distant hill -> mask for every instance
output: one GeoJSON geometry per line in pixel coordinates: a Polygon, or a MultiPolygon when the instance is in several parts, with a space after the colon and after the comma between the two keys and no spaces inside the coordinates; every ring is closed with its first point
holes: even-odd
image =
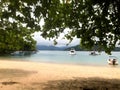
{"type": "MultiPolygon", "coordinates": [[[[65,51],[63,50],[68,51],[72,49],[70,48],[73,48],[77,51],[87,51],[87,50],[80,48],[80,45],[72,46],[67,46],[63,47],[51,46],[53,45],[49,46],[41,45],[37,45],[37,50],[56,50],[65,51]]],[[[112,51],[120,51],[120,47],[114,47],[116,48],[112,51]]],[[[97,46],[95,46],[95,50],[97,50],[97,46]]],[[[102,51],[103,51],[103,50],[102,49],[102,51]]]]}
{"type": "Polygon", "coordinates": [[[68,47],[62,47],[50,46],[41,45],[37,45],[37,50],[64,50],[68,47]]]}
{"type": "Polygon", "coordinates": [[[80,45],[75,45],[77,46],[72,46],[65,49],[66,50],[71,50],[69,49],[73,48],[77,51],[86,51],[84,49],[80,48],[80,45]]]}
{"type": "MultiPolygon", "coordinates": [[[[65,49],[66,50],[71,50],[69,49],[73,48],[77,51],[88,51],[79,47],[81,46],[79,45],[75,45],[77,46],[73,46],[65,49]]],[[[112,51],[120,51],[120,47],[114,47],[116,48],[112,51]]],[[[96,51],[98,47],[97,46],[93,47],[95,48],[96,51]]],[[[102,51],[103,51],[103,50],[102,49],[102,51]]]]}
{"type": "Polygon", "coordinates": [[[117,47],[113,50],[116,51],[120,51],[120,47],[117,47]]]}

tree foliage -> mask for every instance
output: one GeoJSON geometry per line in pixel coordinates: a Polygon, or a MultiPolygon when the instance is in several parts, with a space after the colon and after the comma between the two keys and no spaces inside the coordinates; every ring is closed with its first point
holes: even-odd
{"type": "Polygon", "coordinates": [[[73,30],[66,35],[67,38],[72,40],[72,38],[76,36],[79,38],[81,38],[81,46],[85,48],[92,49],[94,46],[95,45],[99,46],[98,50],[104,49],[106,52],[110,54],[111,50],[113,50],[117,42],[118,43],[119,43],[120,35],[120,0],[69,0],[69,2],[68,3],[64,2],[61,4],[55,6],[51,5],[49,8],[48,13],[46,13],[47,19],[45,16],[45,21],[44,30],[47,31],[43,33],[50,33],[49,36],[51,33],[49,32],[54,32],[54,35],[57,35],[64,30],[64,28],[68,27],[69,28],[73,30]],[[53,8],[55,9],[52,9],[53,8]]]}
{"type": "MultiPolygon", "coordinates": [[[[23,50],[21,51],[28,50],[26,51],[31,50],[35,50],[36,41],[33,40],[32,35],[34,31],[32,28],[27,27],[23,21],[21,21],[25,18],[22,18],[22,14],[18,13],[17,12],[17,8],[19,4],[18,5],[17,0],[15,1],[9,0],[11,1],[7,0],[3,0],[2,2],[1,0],[0,7],[0,54],[8,54],[10,53],[19,50],[17,51],[23,50]]],[[[27,15],[26,18],[28,18],[27,15]]]]}
{"type": "MultiPolygon", "coordinates": [[[[11,32],[15,34],[12,36],[17,36],[16,32],[20,31],[22,33],[19,33],[18,32],[18,37],[20,34],[21,39],[19,38],[21,40],[25,38],[26,37],[30,37],[31,33],[33,33],[36,31],[41,31],[44,38],[58,38],[60,34],[64,32],[65,28],[69,28],[71,30],[65,36],[67,39],[72,40],[74,36],[80,38],[80,43],[83,48],[86,48],[91,49],[96,45],[99,47],[98,50],[103,49],[108,53],[110,54],[111,50],[113,50],[117,42],[118,43],[119,43],[120,35],[120,0],[31,0],[1,0],[0,7],[0,27],[1,33],[0,35],[4,34],[3,32],[7,33],[8,32],[13,31],[11,32]],[[40,23],[39,23],[41,19],[44,19],[45,24],[41,28],[40,23]],[[20,29],[25,27],[25,30],[20,29]],[[21,34],[26,34],[27,32],[27,35],[23,35],[21,34]],[[13,20],[11,22],[10,18],[11,19],[13,20]]],[[[1,37],[4,38],[4,36],[1,37]]],[[[27,40],[26,43],[28,42],[27,40]]]]}

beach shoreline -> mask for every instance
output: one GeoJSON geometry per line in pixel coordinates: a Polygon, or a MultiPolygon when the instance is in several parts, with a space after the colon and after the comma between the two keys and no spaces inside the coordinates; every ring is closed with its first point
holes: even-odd
{"type": "Polygon", "coordinates": [[[27,62],[40,63],[47,64],[51,64],[55,65],[53,64],[60,65],[66,65],[79,66],[84,66],[97,67],[111,67],[120,68],[120,65],[109,65],[107,61],[106,60],[106,64],[102,65],[99,65],[95,63],[93,64],[85,64],[75,63],[71,63],[57,62],[45,61],[43,60],[37,61],[35,60],[36,61],[32,60],[27,59],[29,60],[25,59],[15,58],[9,58],[11,59],[7,58],[0,58],[0,61],[9,61],[14,62],[12,61],[19,62],[27,62]]]}
{"type": "MultiPolygon", "coordinates": [[[[2,89],[3,90],[18,90],[17,87],[21,87],[22,86],[24,88],[28,86],[29,88],[31,85],[31,83],[40,83],[40,84],[41,89],[43,85],[41,85],[41,83],[46,83],[50,81],[61,80],[67,80],[77,78],[93,78],[95,77],[100,78],[111,79],[115,79],[120,80],[120,69],[119,67],[103,66],[105,67],[99,66],[94,66],[78,65],[64,64],[46,63],[35,62],[29,61],[25,61],[5,60],[0,60],[0,82],[1,80],[0,86],[2,89]],[[21,84],[7,85],[2,84],[2,82],[8,82],[8,81],[19,83],[21,84]]],[[[20,90],[22,90],[21,88],[20,90]]],[[[39,88],[38,90],[40,90],[39,88]]]]}

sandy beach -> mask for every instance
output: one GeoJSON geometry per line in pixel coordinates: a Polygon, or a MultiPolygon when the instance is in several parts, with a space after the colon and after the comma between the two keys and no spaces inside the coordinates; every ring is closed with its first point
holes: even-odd
{"type": "MultiPolygon", "coordinates": [[[[88,87],[84,85],[87,89],[83,89],[85,88],[81,86],[81,89],[68,89],[66,88],[67,86],[64,87],[64,89],[60,89],[65,85],[68,85],[68,84],[65,83],[75,82],[74,85],[73,86],[76,87],[74,86],[78,87],[75,83],[76,83],[81,80],[85,82],[86,81],[92,82],[91,81],[91,80],[94,81],[96,80],[97,85],[99,81],[102,82],[101,87],[105,88],[103,86],[106,81],[109,85],[110,83],[113,85],[115,82],[117,89],[114,90],[116,90],[119,88],[120,84],[120,67],[108,66],[104,67],[100,66],[93,66],[75,65],[61,64],[43,63],[38,62],[20,61],[14,61],[4,60],[0,60],[0,90],[95,90],[99,90],[97,89],[95,89],[94,84],[93,87],[88,87]],[[60,86],[63,84],[60,84],[64,82],[63,86],[60,86]],[[94,87],[94,89],[89,89],[90,88],[92,88],[94,87]],[[117,79],[117,83],[116,81],[117,79]],[[57,88],[58,86],[59,88],[57,88]],[[103,82],[104,80],[104,83],[103,82]]],[[[113,86],[106,86],[107,87],[116,88],[113,86]]],[[[100,90],[105,90],[107,89],[98,89],[100,90]]],[[[91,84],[90,82],[88,85],[91,84]]],[[[72,86],[73,85],[69,85],[70,86],[72,86]]],[[[80,85],[82,85],[81,83],[80,85]]],[[[72,88],[74,87],[70,87],[72,88]]],[[[111,88],[110,90],[112,90],[111,88]]]]}

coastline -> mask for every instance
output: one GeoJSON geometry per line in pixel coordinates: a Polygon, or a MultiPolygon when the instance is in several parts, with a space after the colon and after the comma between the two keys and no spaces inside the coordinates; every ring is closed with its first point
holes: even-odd
{"type": "MultiPolygon", "coordinates": [[[[96,77],[99,78],[112,79],[116,79],[120,80],[120,72],[119,67],[111,67],[93,66],[79,65],[63,64],[47,63],[33,62],[29,61],[25,61],[5,60],[0,60],[0,79],[1,80],[0,82],[8,81],[19,82],[20,84],[8,85],[4,85],[0,83],[0,88],[2,88],[2,90],[18,90],[17,87],[21,87],[22,84],[22,86],[23,87],[27,87],[23,85],[28,85],[28,86],[32,83],[45,83],[50,81],[59,80],[66,80],[77,78],[92,78],[96,77]]],[[[42,87],[44,85],[41,85],[41,89],[42,87]]],[[[22,90],[21,88],[20,90],[22,90]]]]}
{"type": "MultiPolygon", "coordinates": [[[[80,51],[76,53],[78,54],[74,55],[69,55],[69,53],[64,51],[60,52],[62,51],[40,51],[35,54],[33,54],[29,56],[21,56],[17,55],[13,56],[4,56],[2,57],[1,55],[0,59],[4,58],[2,59],[6,60],[7,59],[10,61],[14,61],[12,60],[19,61],[28,61],[44,63],[59,64],[65,64],[85,66],[96,66],[99,67],[97,66],[107,67],[105,66],[109,67],[107,60],[109,59],[109,56],[104,53],[100,53],[102,54],[100,55],[95,56],[89,55],[89,52],[82,52],[80,51]]],[[[120,57],[119,54],[120,56],[120,54],[115,52],[112,54],[116,56],[116,57],[120,57]]],[[[118,62],[120,62],[120,59],[118,58],[118,62]]],[[[115,66],[118,67],[120,67],[120,65],[115,66]]]]}
{"type": "Polygon", "coordinates": [[[66,63],[62,62],[56,62],[46,61],[42,60],[38,61],[34,60],[36,61],[24,59],[16,58],[8,58],[4,57],[6,58],[0,58],[0,61],[6,61],[10,62],[8,61],[14,62],[12,61],[19,62],[29,62],[33,63],[31,62],[36,63],[48,64],[52,64],[55,65],[53,64],[60,65],[65,65],[78,66],[82,66],[95,67],[111,67],[120,68],[120,67],[119,63],[118,65],[109,65],[106,61],[106,64],[101,65],[95,64],[97,63],[93,64],[87,64],[73,63],[68,63],[64,62],[66,63]]]}

